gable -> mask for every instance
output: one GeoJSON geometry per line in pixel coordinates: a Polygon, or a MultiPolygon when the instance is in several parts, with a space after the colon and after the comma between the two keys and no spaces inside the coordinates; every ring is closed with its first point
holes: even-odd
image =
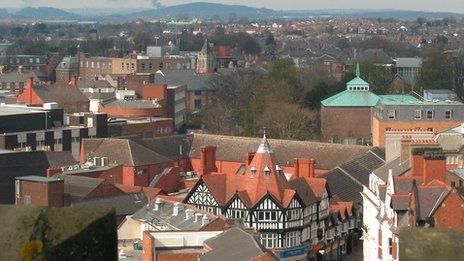
{"type": "Polygon", "coordinates": [[[200,182],[198,186],[195,188],[186,201],[186,203],[198,205],[209,206],[218,206],[218,204],[215,198],[214,198],[206,184],[204,182],[200,182]]]}

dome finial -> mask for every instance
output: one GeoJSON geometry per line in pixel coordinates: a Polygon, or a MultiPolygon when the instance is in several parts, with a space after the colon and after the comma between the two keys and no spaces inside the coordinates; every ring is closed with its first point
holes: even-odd
{"type": "Polygon", "coordinates": [[[360,77],[360,70],[359,63],[358,61],[356,68],[356,76],[359,77],[360,77]]]}
{"type": "Polygon", "coordinates": [[[267,128],[263,127],[263,137],[260,145],[257,151],[257,153],[261,153],[265,152],[268,153],[273,151],[271,149],[269,143],[267,139],[266,133],[266,129],[267,128]]]}

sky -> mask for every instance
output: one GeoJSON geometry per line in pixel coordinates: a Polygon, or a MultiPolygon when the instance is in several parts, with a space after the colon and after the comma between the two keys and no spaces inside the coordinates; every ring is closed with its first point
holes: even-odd
{"type": "MultiPolygon", "coordinates": [[[[230,4],[237,4],[258,7],[264,7],[279,10],[318,9],[392,9],[414,10],[435,11],[443,11],[464,13],[464,0],[160,0],[161,4],[166,6],[199,1],[230,4]]],[[[60,8],[148,8],[159,0],[79,0],[80,1],[69,0],[0,0],[0,7],[17,8],[28,6],[50,6],[60,8]]]]}

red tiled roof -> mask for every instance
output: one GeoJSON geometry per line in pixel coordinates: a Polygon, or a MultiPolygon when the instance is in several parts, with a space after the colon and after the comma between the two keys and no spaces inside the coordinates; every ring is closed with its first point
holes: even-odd
{"type": "Polygon", "coordinates": [[[232,200],[237,195],[247,207],[251,207],[255,205],[268,195],[274,199],[278,204],[284,208],[288,206],[297,193],[309,194],[302,191],[311,190],[311,195],[298,195],[301,199],[315,195],[319,200],[322,196],[326,186],[326,180],[319,178],[301,178],[292,181],[288,181],[283,173],[279,173],[276,169],[276,163],[273,152],[265,136],[264,137],[250,164],[246,168],[244,174],[230,174],[214,173],[207,175],[203,175],[198,182],[204,182],[219,205],[225,205],[232,200]]]}

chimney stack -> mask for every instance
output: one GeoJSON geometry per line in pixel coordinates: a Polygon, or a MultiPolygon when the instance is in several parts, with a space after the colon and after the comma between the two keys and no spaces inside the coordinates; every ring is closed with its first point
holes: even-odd
{"type": "Polygon", "coordinates": [[[62,173],[62,169],[59,167],[49,167],[46,171],[46,176],[50,178],[51,177],[52,177],[56,174],[60,174],[62,173]]]}
{"type": "Polygon", "coordinates": [[[434,180],[437,180],[445,183],[446,179],[446,159],[441,149],[435,149],[433,150],[428,150],[424,152],[423,157],[423,180],[424,184],[427,184],[434,180]]]}
{"type": "Polygon", "coordinates": [[[249,167],[254,157],[255,153],[253,152],[249,152],[247,153],[246,162],[246,167],[249,167]]]}
{"type": "Polygon", "coordinates": [[[315,168],[315,161],[314,159],[302,158],[298,158],[294,159],[294,173],[295,178],[302,177],[314,178],[315,168]]]}
{"type": "Polygon", "coordinates": [[[74,75],[70,77],[69,84],[72,88],[73,87],[77,86],[78,78],[76,75],[74,75]]]}
{"type": "Polygon", "coordinates": [[[411,146],[412,140],[410,136],[406,135],[402,137],[401,142],[400,155],[400,159],[401,163],[411,158],[411,146]]]}
{"type": "Polygon", "coordinates": [[[200,170],[200,174],[203,175],[209,174],[213,172],[217,172],[216,161],[216,147],[212,146],[202,146],[200,150],[201,155],[200,156],[200,165],[201,163],[200,170]]]}
{"type": "Polygon", "coordinates": [[[412,176],[421,177],[423,177],[423,160],[424,148],[413,148],[411,152],[411,158],[410,162],[412,174],[412,176]]]}

